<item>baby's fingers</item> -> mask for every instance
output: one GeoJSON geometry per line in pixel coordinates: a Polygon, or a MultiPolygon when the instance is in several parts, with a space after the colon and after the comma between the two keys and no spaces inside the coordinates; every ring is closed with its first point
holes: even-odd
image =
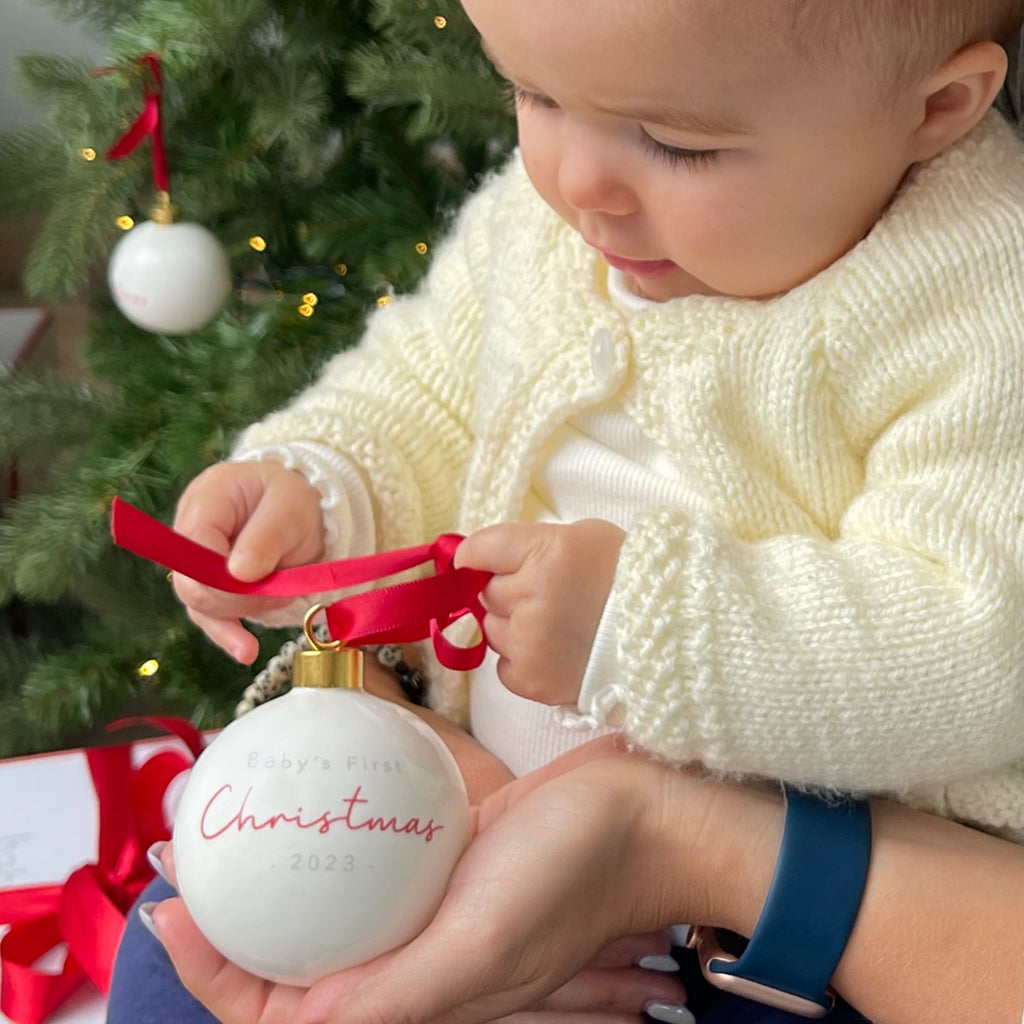
{"type": "Polygon", "coordinates": [[[296,495],[290,487],[270,486],[240,531],[232,546],[228,564],[229,571],[239,579],[250,581],[258,580],[278,568],[307,563],[318,558],[322,544],[322,532],[318,504],[316,516],[303,515],[296,503],[296,495]]]}
{"type": "Polygon", "coordinates": [[[256,637],[245,628],[237,618],[226,618],[207,615],[188,605],[186,600],[186,608],[188,616],[206,635],[213,642],[241,664],[249,665],[255,661],[259,654],[259,643],[256,637]]]}

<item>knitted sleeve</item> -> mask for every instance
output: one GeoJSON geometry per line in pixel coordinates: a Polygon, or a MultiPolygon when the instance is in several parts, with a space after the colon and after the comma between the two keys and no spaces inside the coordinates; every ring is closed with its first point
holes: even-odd
{"type": "MultiPolygon", "coordinates": [[[[979,775],[1024,758],[1024,276],[1020,201],[1012,212],[993,202],[990,215],[941,239],[923,229],[928,217],[878,241],[847,275],[819,362],[829,406],[861,468],[862,480],[841,513],[815,531],[747,537],[711,515],[700,519],[662,510],[648,515],[631,533],[622,552],[614,593],[618,612],[619,710],[625,731],[639,744],[675,761],[701,761],[713,770],[778,777],[809,785],[900,793],[979,775]]],[[[827,482],[835,461],[807,444],[814,430],[790,421],[776,426],[794,454],[790,464],[827,482]]]]}
{"type": "MultiPolygon", "coordinates": [[[[331,359],[317,380],[287,407],[244,431],[232,456],[237,459],[265,449],[295,452],[295,464],[302,468],[301,451],[335,452],[362,476],[371,500],[377,547],[383,550],[415,544],[453,527],[461,478],[471,446],[473,397],[481,336],[483,279],[488,263],[489,213],[503,187],[503,177],[497,177],[468,202],[448,239],[440,246],[425,281],[413,295],[398,298],[372,314],[360,345],[331,359]]],[[[330,471],[330,460],[320,458],[315,466],[321,490],[344,492],[343,482],[323,479],[330,471]]]]}

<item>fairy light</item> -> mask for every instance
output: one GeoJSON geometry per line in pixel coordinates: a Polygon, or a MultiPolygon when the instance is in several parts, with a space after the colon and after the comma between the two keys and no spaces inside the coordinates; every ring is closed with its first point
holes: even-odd
{"type": "Polygon", "coordinates": [[[262,253],[267,249],[267,242],[262,236],[256,235],[249,239],[248,245],[255,251],[262,253]]]}
{"type": "Polygon", "coordinates": [[[317,293],[309,292],[302,297],[303,304],[314,307],[318,304],[319,300],[316,294],[317,293]]]}
{"type": "Polygon", "coordinates": [[[150,678],[158,673],[160,666],[158,659],[149,659],[138,666],[137,673],[141,678],[150,678]]]}
{"type": "Polygon", "coordinates": [[[334,269],[337,274],[342,277],[346,276],[348,272],[348,266],[344,263],[339,263],[335,265],[334,269]]]}
{"type": "Polygon", "coordinates": [[[415,245],[415,251],[420,255],[426,255],[428,251],[428,246],[426,243],[421,241],[415,245]]]}
{"type": "Polygon", "coordinates": [[[447,24],[447,19],[442,15],[437,15],[434,19],[434,24],[437,29],[442,29],[446,28],[447,24]]]}
{"type": "Polygon", "coordinates": [[[97,156],[96,150],[91,147],[85,147],[79,150],[79,154],[82,159],[88,162],[94,162],[97,156]]]}
{"type": "Polygon", "coordinates": [[[117,227],[123,231],[127,231],[133,228],[135,223],[133,218],[127,215],[119,216],[116,221],[117,227]]]}
{"type": "Polygon", "coordinates": [[[308,303],[304,303],[297,308],[300,315],[306,318],[312,317],[315,311],[314,305],[308,303]]]}
{"type": "Polygon", "coordinates": [[[379,297],[376,301],[377,307],[383,308],[389,306],[391,302],[391,297],[386,295],[379,297]]]}

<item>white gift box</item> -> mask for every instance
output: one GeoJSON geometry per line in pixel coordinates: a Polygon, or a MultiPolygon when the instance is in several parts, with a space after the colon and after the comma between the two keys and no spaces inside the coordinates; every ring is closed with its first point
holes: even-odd
{"type": "MultiPolygon", "coordinates": [[[[63,882],[76,868],[96,861],[99,836],[99,807],[85,751],[78,749],[0,761],[0,890],[63,882]]],[[[88,980],[47,1019],[47,1024],[103,1024],[105,1017],[105,999],[88,980]]],[[[139,741],[130,746],[132,767],[138,767],[155,754],[172,749],[190,757],[186,744],[176,737],[139,741]]],[[[164,821],[173,821],[173,808],[187,773],[182,773],[168,786],[163,803],[164,821]]],[[[37,967],[59,973],[66,951],[60,946],[41,958],[37,967]]],[[[0,1012],[0,1023],[9,1024],[8,1019],[0,1012]]],[[[0,924],[0,937],[8,930],[0,924]]]]}

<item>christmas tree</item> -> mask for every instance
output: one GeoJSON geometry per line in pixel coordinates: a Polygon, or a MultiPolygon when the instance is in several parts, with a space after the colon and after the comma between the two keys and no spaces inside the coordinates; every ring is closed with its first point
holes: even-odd
{"type": "MultiPolygon", "coordinates": [[[[17,465],[23,489],[0,510],[0,756],[73,744],[105,722],[137,710],[183,712],[202,728],[225,723],[253,673],[216,650],[183,615],[160,569],[111,546],[108,509],[115,494],[169,523],[180,491],[199,470],[226,455],[237,432],[304,386],[327,357],[358,339],[367,309],[414,285],[467,189],[505,158],[514,140],[509,107],[457,2],[443,0],[47,0],[63,14],[105,26],[109,33],[109,66],[43,55],[23,55],[19,74],[47,120],[0,135],[0,217],[40,212],[44,219],[25,272],[27,291],[44,300],[60,300],[93,284],[92,312],[84,350],[85,382],[16,374],[0,381],[0,465],[17,465]],[[204,328],[182,335],[151,333],[134,326],[112,303],[101,273],[124,228],[148,218],[155,199],[151,147],[145,143],[125,161],[103,157],[139,115],[157,60],[162,76],[160,111],[177,220],[200,223],[221,241],[230,259],[233,289],[221,313],[204,328]]],[[[266,657],[289,635],[267,631],[263,637],[266,657]]]]}

